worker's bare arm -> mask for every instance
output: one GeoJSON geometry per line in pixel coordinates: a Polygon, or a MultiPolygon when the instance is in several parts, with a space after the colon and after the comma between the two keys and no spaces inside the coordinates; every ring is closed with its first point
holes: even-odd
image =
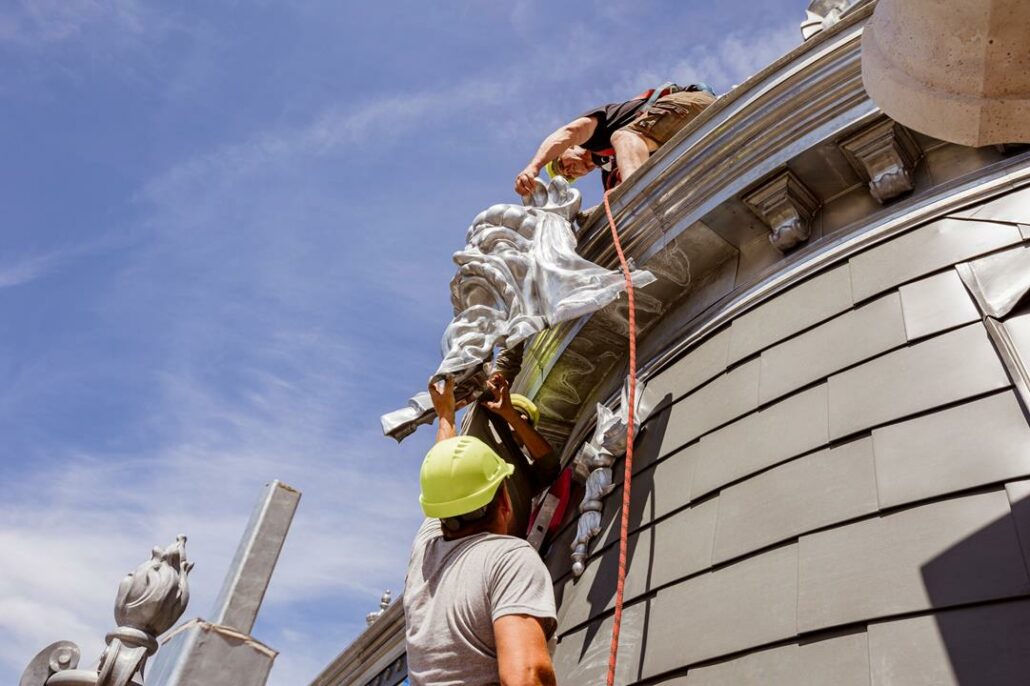
{"type": "Polygon", "coordinates": [[[581,145],[591,138],[597,125],[596,119],[592,117],[579,117],[551,133],[541,144],[531,161],[515,179],[515,191],[521,195],[527,195],[533,192],[533,180],[547,163],[556,159],[562,152],[575,145],[581,145]]]}
{"type": "Polygon", "coordinates": [[[513,614],[498,618],[493,624],[497,652],[499,677],[502,686],[555,686],[556,680],[547,646],[547,641],[543,620],[529,615],[513,614]]]}
{"type": "Polygon", "coordinates": [[[494,399],[485,402],[485,407],[506,421],[523,444],[534,462],[543,460],[553,455],[553,449],[545,438],[514,407],[511,402],[509,383],[505,377],[499,373],[495,373],[487,380],[487,387],[494,399]]]}
{"type": "Polygon", "coordinates": [[[429,382],[429,392],[439,421],[436,441],[439,442],[457,435],[455,421],[455,411],[454,382],[453,377],[448,376],[441,381],[429,382]]]}

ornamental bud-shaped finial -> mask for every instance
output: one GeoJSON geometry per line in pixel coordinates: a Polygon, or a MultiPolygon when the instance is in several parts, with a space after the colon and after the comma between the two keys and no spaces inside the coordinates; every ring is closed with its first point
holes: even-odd
{"type": "Polygon", "coordinates": [[[186,537],[179,534],[175,543],[162,550],[159,546],[153,549],[151,558],[125,577],[119,586],[115,604],[115,619],[119,626],[138,629],[156,637],[172,627],[185,610],[189,599],[188,575],[194,564],[187,562],[185,549],[186,537]]]}

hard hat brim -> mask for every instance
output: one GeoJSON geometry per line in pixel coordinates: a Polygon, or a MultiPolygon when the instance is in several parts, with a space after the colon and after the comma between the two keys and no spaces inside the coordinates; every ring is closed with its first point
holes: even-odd
{"type": "Polygon", "coordinates": [[[472,512],[489,504],[493,498],[497,489],[504,479],[512,475],[514,471],[514,465],[505,461],[492,480],[479,490],[460,499],[437,503],[426,502],[421,494],[419,499],[422,509],[426,517],[435,518],[448,518],[455,517],[472,512]]]}

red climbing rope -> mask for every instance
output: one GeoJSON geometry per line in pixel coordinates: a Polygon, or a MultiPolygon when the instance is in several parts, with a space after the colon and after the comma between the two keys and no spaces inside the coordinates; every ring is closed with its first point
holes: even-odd
{"type": "Polygon", "coordinates": [[[625,280],[628,299],[629,379],[626,451],[624,466],[623,497],[622,502],[617,587],[607,679],[607,686],[614,686],[624,598],[624,590],[627,561],[627,547],[633,455],[635,398],[636,392],[636,331],[634,290],[629,265],[622,248],[616,224],[609,204],[609,194],[613,191],[607,190],[604,195],[604,205],[614,244],[625,280]]]}

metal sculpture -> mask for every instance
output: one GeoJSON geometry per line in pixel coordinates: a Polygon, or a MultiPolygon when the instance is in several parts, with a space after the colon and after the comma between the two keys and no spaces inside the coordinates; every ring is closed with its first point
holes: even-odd
{"type": "Polygon", "coordinates": [[[389,607],[392,601],[391,591],[388,589],[381,595],[379,606],[379,610],[371,612],[366,615],[366,625],[370,626],[376,622],[385,612],[389,607]]]}
{"type": "MultiPolygon", "coordinates": [[[[465,248],[454,255],[458,270],[450,285],[455,317],[446,329],[441,343],[443,359],[433,377],[454,376],[458,383],[457,400],[470,401],[478,386],[462,383],[482,371],[482,365],[491,359],[496,348],[512,347],[552,325],[596,312],[615,300],[626,288],[622,274],[596,265],[576,253],[577,242],[571,223],[581,205],[581,194],[560,176],[545,184],[538,178],[534,194],[523,199],[524,205],[498,204],[477,215],[467,233],[465,248]]],[[[434,417],[426,398],[421,395],[413,397],[409,406],[381,417],[384,433],[400,439],[434,417]]],[[[633,283],[639,288],[656,280],[649,271],[634,270],[633,283]]]]}
{"type": "MultiPolygon", "coordinates": [[[[628,385],[623,385],[619,409],[616,413],[603,404],[597,404],[597,417],[594,434],[591,439],[582,445],[574,460],[577,471],[586,477],[585,492],[579,508],[580,516],[577,525],[576,537],[571,545],[573,574],[578,577],[583,574],[590,541],[601,533],[601,517],[604,497],[614,489],[611,468],[616,460],[626,453],[626,431],[628,419],[628,385]]],[[[653,402],[642,383],[638,383],[634,416],[635,429],[645,420],[653,408],[653,402]]]]}
{"type": "Polygon", "coordinates": [[[173,544],[165,548],[155,547],[149,560],[127,575],[119,585],[114,612],[117,628],[106,636],[107,646],[96,669],[77,669],[79,652],[75,644],[65,641],[53,644],[36,656],[23,674],[19,686],[68,686],[72,685],[105,686],[138,686],[147,660],[158,648],[157,637],[172,627],[185,610],[189,600],[188,575],[194,565],[186,560],[185,545],[187,537],[180,535],[173,544]]]}

